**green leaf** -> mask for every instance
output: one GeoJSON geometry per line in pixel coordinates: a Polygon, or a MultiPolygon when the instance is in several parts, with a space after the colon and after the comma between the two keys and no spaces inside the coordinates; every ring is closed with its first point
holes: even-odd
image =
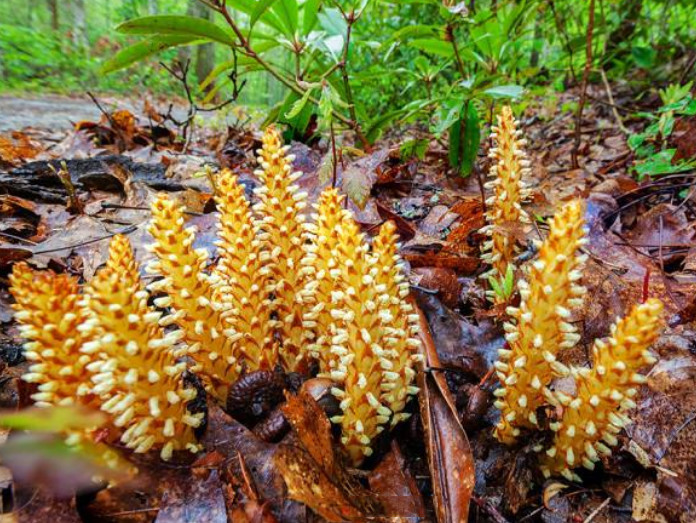
{"type": "Polygon", "coordinates": [[[249,28],[250,33],[258,20],[271,6],[271,5],[278,0],[259,0],[256,5],[250,17],[249,28]]]}
{"type": "Polygon", "coordinates": [[[323,28],[329,36],[344,36],[346,33],[347,25],[339,10],[335,8],[323,9],[318,15],[318,18],[322,28],[323,28]]]}
{"type": "Polygon", "coordinates": [[[143,17],[127,21],[117,27],[117,30],[122,33],[133,34],[186,35],[207,38],[231,46],[235,45],[235,40],[223,29],[212,22],[202,18],[178,15],[159,15],[143,17]]]}
{"type": "Polygon", "coordinates": [[[504,292],[502,288],[497,280],[494,276],[489,276],[488,278],[488,282],[494,293],[497,296],[504,298],[504,292]]]}
{"type": "Polygon", "coordinates": [[[483,93],[495,99],[508,98],[515,99],[521,97],[524,91],[524,88],[518,85],[510,84],[512,85],[506,85],[496,86],[486,89],[483,93]]]}
{"type": "Polygon", "coordinates": [[[409,45],[417,49],[440,56],[451,58],[454,54],[451,43],[442,40],[434,39],[415,39],[409,42],[409,45]]]}
{"type": "Polygon", "coordinates": [[[650,47],[636,46],[631,48],[631,55],[636,65],[644,69],[651,69],[654,65],[657,54],[655,50],[650,47]]]}
{"type": "Polygon", "coordinates": [[[333,119],[333,107],[331,90],[330,86],[327,85],[322,88],[322,94],[318,106],[321,125],[325,128],[329,128],[333,119]]]}
{"type": "Polygon", "coordinates": [[[414,157],[418,158],[420,160],[424,159],[429,146],[429,139],[414,139],[412,140],[408,140],[401,144],[400,149],[400,156],[403,161],[408,160],[414,157]]]}
{"type": "Polygon", "coordinates": [[[283,24],[286,31],[284,33],[289,39],[293,39],[297,30],[298,24],[298,16],[299,6],[297,0],[279,0],[273,7],[273,11],[278,17],[283,24]]]}
{"type": "Polygon", "coordinates": [[[318,14],[319,8],[321,4],[321,0],[306,0],[303,6],[303,34],[306,35],[310,33],[316,24],[318,20],[318,14]]]}
{"type": "Polygon", "coordinates": [[[105,423],[107,418],[102,412],[74,406],[66,407],[55,406],[50,408],[33,407],[17,412],[0,414],[0,426],[17,430],[27,430],[45,432],[64,432],[72,430],[87,429],[97,427],[105,423]]]}
{"type": "Polygon", "coordinates": [[[503,283],[503,289],[505,293],[506,298],[511,296],[513,292],[514,288],[514,272],[512,263],[508,263],[505,276],[503,283]]]}
{"type": "Polygon", "coordinates": [[[451,166],[457,168],[460,175],[467,176],[471,173],[477,155],[480,142],[480,125],[477,110],[470,101],[462,106],[461,116],[450,129],[450,141],[449,160],[451,166]]]}
{"type": "Polygon", "coordinates": [[[302,97],[298,101],[294,102],[290,110],[286,113],[285,117],[288,119],[292,119],[299,115],[306,105],[311,95],[312,89],[308,89],[302,97]]]}
{"type": "Polygon", "coordinates": [[[168,48],[178,46],[202,43],[208,40],[193,36],[181,35],[169,35],[167,36],[157,36],[147,40],[139,42],[121,50],[111,58],[105,61],[102,66],[101,71],[105,74],[128,67],[134,63],[156,54],[168,48]]]}
{"type": "Polygon", "coordinates": [[[638,176],[639,181],[646,177],[677,173],[687,171],[696,168],[696,162],[680,162],[675,165],[672,161],[677,149],[668,149],[660,151],[640,162],[635,164],[634,169],[638,176]]]}
{"type": "Polygon", "coordinates": [[[430,129],[436,138],[440,138],[444,132],[451,129],[455,122],[459,120],[461,116],[462,105],[464,101],[458,98],[447,98],[440,103],[435,113],[435,122],[430,129]]]}
{"type": "Polygon", "coordinates": [[[644,133],[639,133],[635,134],[632,134],[628,137],[627,142],[628,145],[631,150],[635,150],[644,143],[648,136],[644,133]]]}

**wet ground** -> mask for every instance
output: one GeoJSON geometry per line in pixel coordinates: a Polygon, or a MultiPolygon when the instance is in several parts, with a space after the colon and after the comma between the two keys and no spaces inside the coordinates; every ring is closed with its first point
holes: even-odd
{"type": "MultiPolygon", "coordinates": [[[[73,124],[82,120],[97,121],[101,118],[101,112],[90,98],[86,95],[78,97],[72,97],[57,95],[43,95],[36,98],[6,95],[0,95],[0,133],[10,131],[20,130],[30,127],[54,131],[63,131],[72,128],[73,124]]],[[[143,100],[133,100],[103,96],[98,96],[99,101],[105,109],[110,111],[116,108],[129,110],[135,114],[141,114],[143,100]]],[[[172,113],[178,118],[183,118],[185,114],[185,108],[177,105],[172,113]]]]}
{"type": "Polygon", "coordinates": [[[11,96],[0,96],[0,132],[18,130],[28,127],[32,127],[56,131],[68,129],[76,122],[82,120],[98,120],[100,116],[100,111],[88,97],[80,98],[74,98],[61,96],[47,95],[40,98],[23,98],[11,96]]]}

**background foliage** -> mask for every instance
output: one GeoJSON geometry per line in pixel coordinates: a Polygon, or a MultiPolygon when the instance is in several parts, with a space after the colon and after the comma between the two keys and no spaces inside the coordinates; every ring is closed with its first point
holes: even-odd
{"type": "MultiPolygon", "coordinates": [[[[437,138],[450,137],[450,160],[464,175],[471,169],[480,120],[489,120],[493,103],[502,98],[518,98],[525,90],[542,93],[578,84],[584,67],[589,0],[498,0],[457,2],[453,0],[228,0],[50,0],[43,2],[0,0],[0,84],[4,90],[83,92],[87,90],[130,93],[147,90],[157,94],[181,94],[180,86],[159,63],[192,60],[200,99],[223,101],[246,80],[238,99],[240,103],[268,108],[271,118],[287,123],[296,137],[304,137],[318,119],[319,130],[348,127],[361,133],[365,145],[395,123],[421,122],[437,138]]],[[[682,84],[693,65],[691,44],[696,40],[696,0],[601,0],[595,10],[591,80],[605,73],[607,78],[653,85],[682,84]]]]}

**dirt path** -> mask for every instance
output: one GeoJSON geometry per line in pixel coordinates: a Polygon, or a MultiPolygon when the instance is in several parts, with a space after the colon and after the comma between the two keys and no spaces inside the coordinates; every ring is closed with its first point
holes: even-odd
{"type": "Polygon", "coordinates": [[[40,98],[25,98],[10,96],[0,96],[0,131],[20,130],[27,127],[33,127],[56,131],[70,128],[74,122],[82,120],[94,120],[99,118],[100,112],[92,102],[85,95],[85,99],[48,95],[40,98]]]}
{"type": "MultiPolygon", "coordinates": [[[[64,131],[72,128],[74,123],[83,120],[98,121],[102,114],[87,94],[82,97],[72,97],[56,95],[46,95],[39,97],[26,97],[6,95],[0,95],[0,132],[20,130],[30,127],[52,131],[64,131]]],[[[142,114],[143,99],[138,100],[100,96],[98,98],[104,109],[111,111],[115,109],[127,109],[137,115],[142,114]]],[[[186,114],[186,108],[178,104],[173,107],[173,116],[183,121],[186,114]]],[[[201,113],[204,119],[209,118],[211,113],[201,113]]],[[[166,108],[166,104],[162,102],[162,109],[166,108]]]]}

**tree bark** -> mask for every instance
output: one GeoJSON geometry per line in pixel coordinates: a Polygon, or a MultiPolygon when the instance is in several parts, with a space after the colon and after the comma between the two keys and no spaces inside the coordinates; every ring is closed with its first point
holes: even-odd
{"type": "Polygon", "coordinates": [[[85,0],[72,0],[71,4],[72,8],[73,21],[72,36],[73,43],[77,46],[87,49],[88,45],[86,17],[86,7],[85,0]]]}
{"type": "MultiPolygon", "coordinates": [[[[208,75],[212,72],[215,66],[215,49],[214,44],[209,43],[207,44],[201,45],[196,48],[196,65],[195,69],[197,77],[199,83],[206,79],[208,75]]],[[[214,12],[199,2],[196,2],[198,12],[197,15],[208,20],[213,20],[214,12]]],[[[213,89],[213,83],[211,83],[207,90],[213,89]]]]}
{"type": "Polygon", "coordinates": [[[51,24],[53,31],[59,31],[59,15],[58,0],[47,0],[48,7],[51,15],[51,24]]]}
{"type": "Polygon", "coordinates": [[[159,13],[159,1],[157,0],[148,0],[148,14],[151,15],[155,15],[159,13]]]}

